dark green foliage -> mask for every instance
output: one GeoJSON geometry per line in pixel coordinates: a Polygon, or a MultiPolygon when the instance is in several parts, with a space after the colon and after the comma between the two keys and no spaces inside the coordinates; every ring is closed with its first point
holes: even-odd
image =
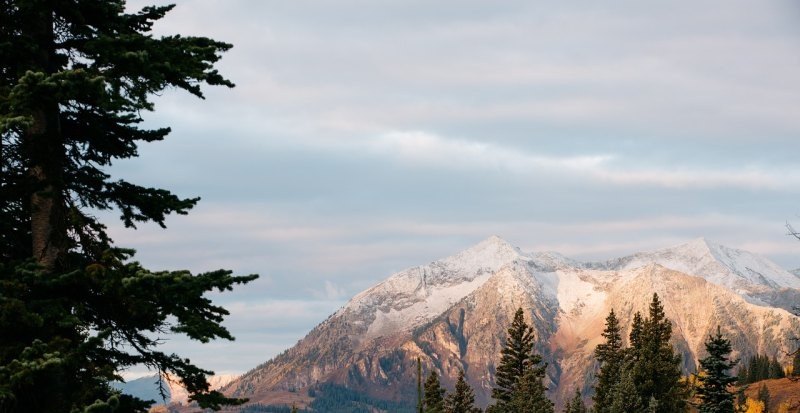
{"type": "Polygon", "coordinates": [[[786,377],[785,371],[775,356],[770,360],[769,375],[769,379],[777,379],[786,377]]]}
{"type": "Polygon", "coordinates": [[[800,349],[799,349],[794,352],[792,360],[792,376],[796,377],[800,376],[800,349]]]}
{"type": "Polygon", "coordinates": [[[688,406],[689,388],[682,382],[680,366],[681,357],[676,354],[670,342],[672,328],[671,323],[666,317],[658,295],[654,294],[649,309],[648,317],[644,319],[639,312],[634,314],[629,335],[630,348],[622,348],[619,323],[613,310],[607,318],[603,335],[607,341],[596,348],[595,355],[600,363],[594,409],[599,413],[652,411],[658,413],[671,413],[687,411],[688,406]]]}
{"type": "Polygon", "coordinates": [[[422,380],[422,376],[421,361],[419,357],[417,359],[417,413],[423,413],[423,395],[422,380]]]}
{"type": "Polygon", "coordinates": [[[474,406],[474,394],[473,390],[466,381],[464,371],[460,370],[454,391],[446,396],[444,402],[444,413],[480,413],[480,410],[474,406]]]}
{"type": "Polygon", "coordinates": [[[571,400],[567,402],[564,409],[564,413],[587,413],[587,409],[583,401],[580,391],[577,388],[575,391],[575,396],[571,400]]]}
{"type": "Polygon", "coordinates": [[[496,384],[492,391],[492,397],[499,402],[509,402],[517,384],[524,374],[529,364],[534,342],[534,337],[532,328],[525,322],[523,310],[521,308],[516,311],[511,325],[507,331],[507,336],[505,345],[501,351],[501,359],[499,365],[496,370],[496,384]]]}
{"type": "Polygon", "coordinates": [[[597,376],[597,384],[595,388],[594,403],[594,410],[598,413],[607,413],[612,403],[613,388],[620,379],[620,371],[624,361],[624,354],[622,346],[622,341],[619,322],[612,308],[606,319],[606,326],[602,335],[606,339],[605,343],[598,345],[594,352],[595,356],[600,364],[600,370],[597,376]]]}
{"type": "Polygon", "coordinates": [[[290,406],[284,405],[266,405],[257,403],[255,404],[249,404],[242,407],[239,411],[239,413],[310,413],[310,411],[306,409],[299,409],[294,405],[290,406]]]}
{"type": "Polygon", "coordinates": [[[634,315],[629,336],[629,343],[630,347],[636,351],[631,352],[633,356],[636,356],[638,350],[642,348],[643,343],[643,339],[644,321],[641,313],[637,311],[634,315]]]}
{"type": "Polygon", "coordinates": [[[437,372],[434,369],[429,375],[424,384],[424,392],[423,405],[425,413],[440,413],[444,412],[444,399],[445,389],[441,386],[437,372]]]}
{"type": "Polygon", "coordinates": [[[402,413],[412,413],[416,412],[416,406],[410,403],[405,403],[383,400],[368,396],[355,390],[331,383],[322,383],[309,390],[309,395],[313,394],[315,398],[309,406],[311,410],[315,412],[338,413],[372,413],[377,409],[382,411],[402,413]]]}
{"type": "Polygon", "coordinates": [[[737,375],[737,385],[743,385],[748,384],[749,374],[749,372],[746,365],[742,365],[739,369],[737,375]]]}
{"type": "Polygon", "coordinates": [[[704,344],[708,355],[699,361],[703,374],[698,377],[699,385],[697,391],[700,401],[699,412],[704,413],[734,413],[734,395],[728,388],[738,379],[729,375],[729,371],[737,364],[737,360],[730,360],[729,356],[732,351],[731,342],[722,335],[719,326],[716,335],[708,338],[704,344]]]}
{"type": "Polygon", "coordinates": [[[608,411],[611,413],[625,413],[640,412],[644,409],[644,405],[634,382],[632,372],[627,368],[623,370],[619,382],[614,387],[613,392],[612,403],[608,411]]]}
{"type": "Polygon", "coordinates": [[[741,385],[748,384],[768,379],[776,379],[786,377],[783,368],[774,356],[770,359],[766,354],[759,354],[747,360],[749,361],[741,367],[737,375],[738,379],[737,384],[741,385]]]}
{"type": "Polygon", "coordinates": [[[674,350],[669,341],[671,337],[672,327],[671,323],[666,317],[658,295],[654,294],[649,309],[648,317],[641,323],[641,330],[632,342],[636,344],[631,350],[632,354],[631,371],[640,399],[647,402],[653,397],[658,404],[656,411],[660,413],[669,413],[685,411],[687,407],[688,389],[681,381],[681,358],[674,350]]]}
{"type": "MultiPolygon", "coordinates": [[[[533,329],[525,322],[523,309],[519,308],[515,313],[512,324],[507,331],[506,343],[501,351],[501,359],[496,371],[495,386],[492,390],[492,396],[496,402],[488,409],[493,412],[502,412],[509,411],[509,404],[515,396],[520,383],[527,373],[529,381],[538,380],[542,394],[531,395],[527,397],[539,398],[544,396],[544,389],[541,385],[541,381],[545,374],[545,365],[541,365],[542,357],[534,352],[534,340],[533,329]]],[[[532,383],[527,383],[530,388],[538,388],[532,383]]]]}
{"type": "Polygon", "coordinates": [[[771,396],[766,384],[762,384],[757,394],[757,400],[764,402],[764,412],[768,412],[769,410],[771,396]]]}
{"type": "Polygon", "coordinates": [[[554,410],[553,403],[547,398],[545,393],[546,389],[542,383],[543,371],[536,369],[528,369],[523,376],[513,394],[510,402],[508,403],[506,412],[525,413],[552,413],[554,410]]]}
{"type": "Polygon", "coordinates": [[[256,276],[236,277],[222,270],[195,275],[185,271],[149,271],[132,260],[133,251],[115,248],[103,225],[90,211],[117,209],[126,227],[151,221],[163,227],[167,214],[186,214],[199,198],[181,198],[163,189],[145,187],[111,177],[106,171],[114,161],[138,156],[137,144],[164,139],[170,129],[140,129],[141,112],[154,109],[149,97],[171,87],[202,97],[202,84],[234,86],[213,68],[230,45],[202,37],[152,36],[152,24],[163,17],[173,6],[149,7],[135,13],[126,13],[124,0],[0,0],[0,199],[0,412],[143,411],[147,405],[127,397],[119,397],[109,385],[124,368],[142,364],[178,376],[201,407],[218,408],[221,404],[241,402],[210,391],[205,377],[209,372],[176,355],[158,351],[159,335],[173,331],[203,342],[232,336],[220,323],[228,312],[203,296],[211,290],[225,291],[256,276]]]}

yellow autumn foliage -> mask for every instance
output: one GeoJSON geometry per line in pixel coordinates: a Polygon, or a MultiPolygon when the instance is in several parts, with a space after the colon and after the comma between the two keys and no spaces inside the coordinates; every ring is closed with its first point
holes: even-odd
{"type": "Polygon", "coordinates": [[[745,406],[746,406],[745,413],[764,413],[765,406],[762,401],[755,400],[751,398],[747,398],[745,406]]]}

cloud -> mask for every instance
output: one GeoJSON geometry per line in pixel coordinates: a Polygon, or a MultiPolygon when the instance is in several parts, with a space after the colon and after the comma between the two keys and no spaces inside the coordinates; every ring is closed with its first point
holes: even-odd
{"type": "Polygon", "coordinates": [[[454,139],[419,131],[405,132],[391,132],[380,136],[367,144],[372,151],[405,162],[439,168],[460,168],[504,171],[528,175],[535,177],[542,171],[565,174],[567,178],[583,178],[623,186],[649,186],[673,188],[714,188],[721,187],[755,189],[784,190],[796,188],[800,183],[800,170],[795,167],[770,168],[754,165],[741,165],[734,169],[715,169],[710,166],[677,166],[670,168],[655,166],[645,166],[627,165],[628,159],[608,154],[597,154],[570,156],[551,156],[492,143],[454,139]]]}

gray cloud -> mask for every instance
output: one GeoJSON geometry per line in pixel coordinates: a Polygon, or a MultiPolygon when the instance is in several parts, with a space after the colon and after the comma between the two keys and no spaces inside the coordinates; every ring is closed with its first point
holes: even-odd
{"type": "MultiPolygon", "coordinates": [[[[202,34],[234,43],[235,48],[224,56],[219,68],[237,83],[235,90],[208,89],[205,102],[172,91],[156,99],[156,112],[145,116],[148,126],[172,125],[174,132],[166,141],[142,146],[140,159],[116,163],[113,172],[139,183],[170,188],[182,195],[204,197],[192,215],[170,218],[166,232],[148,225],[135,232],[111,225],[117,243],[139,249],[139,259],[153,268],[232,269],[239,273],[259,272],[263,277],[251,286],[214,298],[232,308],[231,327],[239,341],[192,347],[177,338],[172,344],[218,372],[239,371],[257,365],[290,345],[353,294],[402,269],[451,254],[495,233],[528,250],[555,250],[579,258],[600,259],[673,244],[699,236],[765,254],[787,267],[798,267],[797,244],[784,235],[783,223],[798,214],[800,106],[799,7],[790,1],[716,0],[644,3],[632,1],[551,3],[519,1],[243,1],[196,0],[182,3],[157,28],[158,33],[202,34]],[[235,345],[236,360],[218,356],[229,345],[235,345]]],[[[150,2],[130,1],[132,9],[150,2]]]]}

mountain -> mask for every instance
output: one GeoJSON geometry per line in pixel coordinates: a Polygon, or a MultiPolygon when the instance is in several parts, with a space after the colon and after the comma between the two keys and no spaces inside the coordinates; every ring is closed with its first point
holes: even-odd
{"type": "Polygon", "coordinates": [[[459,370],[463,368],[481,406],[489,403],[494,374],[509,323],[516,309],[522,307],[536,334],[536,347],[548,363],[547,378],[550,394],[559,407],[578,388],[590,395],[595,365],[593,350],[602,340],[603,319],[613,307],[625,327],[637,311],[645,312],[654,292],[658,294],[674,327],[673,345],[683,354],[685,371],[694,372],[699,358],[703,356],[703,341],[719,324],[742,358],[762,352],[785,359],[794,333],[800,330],[800,320],[788,310],[800,295],[800,278],[760,256],[699,239],[677,246],[601,262],[580,262],[552,252],[526,253],[498,237],[492,237],[451,257],[403,271],[357,295],[289,350],[248,372],[224,388],[227,393],[267,404],[277,393],[306,391],[326,382],[379,399],[405,402],[415,398],[416,360],[421,359],[424,371],[436,370],[442,375],[444,385],[451,389],[459,370]]]}
{"type": "Polygon", "coordinates": [[[164,387],[165,398],[163,398],[159,392],[158,375],[153,375],[151,376],[142,377],[123,382],[113,382],[112,386],[122,391],[122,393],[126,394],[145,400],[151,400],[155,402],[155,404],[168,403],[171,395],[168,385],[164,387]]]}
{"type": "MultiPolygon", "coordinates": [[[[170,376],[164,374],[162,382],[165,397],[162,398],[159,389],[160,384],[158,379],[159,375],[153,375],[130,380],[125,382],[113,382],[112,386],[122,391],[122,393],[131,395],[139,398],[143,400],[153,400],[157,404],[169,404],[173,403],[182,404],[188,404],[188,391],[178,381],[170,379],[170,376]]],[[[239,376],[233,375],[220,374],[220,375],[209,376],[208,380],[211,390],[216,390],[221,388],[235,380],[239,376]]]]}

